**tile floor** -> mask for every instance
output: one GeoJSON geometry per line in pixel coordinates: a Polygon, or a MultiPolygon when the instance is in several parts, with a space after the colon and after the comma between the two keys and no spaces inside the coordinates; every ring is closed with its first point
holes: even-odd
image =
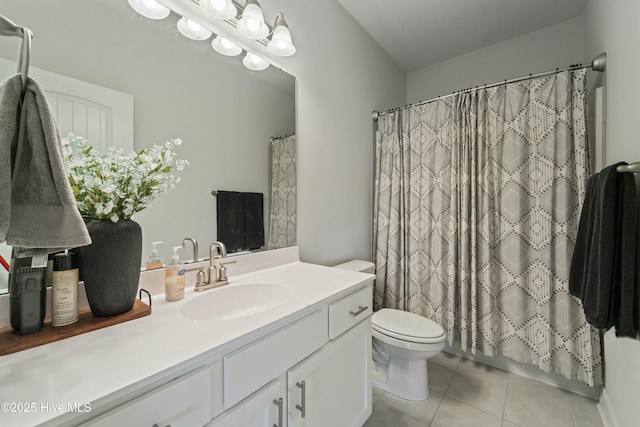
{"type": "Polygon", "coordinates": [[[410,401],[399,398],[374,387],[373,392],[373,415],[365,422],[364,427],[501,427],[603,427],[594,400],[524,377],[446,353],[441,353],[428,361],[430,396],[424,401],[410,401]]]}

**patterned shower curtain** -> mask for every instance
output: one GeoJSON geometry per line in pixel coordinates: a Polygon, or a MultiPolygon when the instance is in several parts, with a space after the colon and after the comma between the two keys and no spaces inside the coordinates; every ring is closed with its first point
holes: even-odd
{"type": "Polygon", "coordinates": [[[269,249],[283,248],[296,245],[296,226],[297,222],[296,203],[296,136],[292,135],[282,138],[275,138],[271,143],[272,158],[271,198],[268,245],[269,249]]]}
{"type": "Polygon", "coordinates": [[[586,323],[580,302],[568,293],[569,266],[589,170],[586,134],[586,110],[585,69],[465,93],[388,113],[380,117],[376,156],[375,209],[374,221],[377,275],[374,299],[376,308],[388,307],[404,309],[427,317],[443,325],[450,345],[459,341],[463,350],[494,356],[503,355],[595,386],[602,383],[599,333],[586,323]]]}

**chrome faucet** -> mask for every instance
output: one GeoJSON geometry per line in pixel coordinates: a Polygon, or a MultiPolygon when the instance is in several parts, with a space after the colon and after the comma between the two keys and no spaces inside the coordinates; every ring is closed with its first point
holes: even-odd
{"type": "Polygon", "coordinates": [[[214,241],[210,246],[210,263],[215,257],[215,249],[218,248],[220,253],[221,258],[223,258],[227,256],[227,252],[226,247],[223,243],[218,241],[214,241]]]}
{"type": "Polygon", "coordinates": [[[182,248],[186,249],[187,247],[187,242],[190,241],[193,245],[193,258],[192,263],[194,263],[198,262],[198,242],[196,238],[190,237],[188,237],[183,239],[182,244],[182,248]]]}

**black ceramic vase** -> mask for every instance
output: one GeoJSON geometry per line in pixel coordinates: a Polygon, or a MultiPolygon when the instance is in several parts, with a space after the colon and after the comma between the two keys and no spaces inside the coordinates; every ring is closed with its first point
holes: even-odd
{"type": "Polygon", "coordinates": [[[84,281],[87,298],[93,315],[97,317],[113,316],[131,310],[135,302],[140,273],[142,246],[142,234],[140,226],[132,220],[122,220],[116,223],[110,221],[92,220],[87,220],[86,224],[93,244],[79,249],[79,264],[81,277],[84,281]]]}

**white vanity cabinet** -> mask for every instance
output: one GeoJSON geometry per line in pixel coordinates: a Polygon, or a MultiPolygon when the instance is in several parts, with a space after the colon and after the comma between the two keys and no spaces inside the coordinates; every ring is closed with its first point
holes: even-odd
{"type": "Polygon", "coordinates": [[[206,425],[208,427],[282,427],[286,426],[287,413],[286,398],[286,381],[283,377],[273,381],[231,409],[225,412],[213,421],[206,425]]]}
{"type": "Polygon", "coordinates": [[[212,421],[207,427],[275,427],[329,426],[350,427],[362,426],[371,413],[371,388],[369,374],[371,354],[371,314],[372,290],[370,284],[350,294],[323,306],[302,318],[267,336],[226,355],[224,359],[224,405],[227,410],[212,421]]]}
{"type": "MultiPolygon", "coordinates": [[[[369,375],[371,353],[372,275],[293,261],[237,276],[223,291],[226,296],[236,288],[240,299],[245,285],[276,284],[289,290],[274,306],[264,310],[260,300],[244,306],[257,310],[238,311],[230,299],[222,299],[213,289],[206,297],[205,312],[211,308],[212,317],[194,320],[189,302],[204,296],[190,294],[181,302],[154,304],[153,315],[70,339],[26,350],[30,353],[3,356],[0,362],[0,396],[18,401],[52,402],[60,413],[42,411],[25,414],[0,414],[0,425],[56,427],[166,426],[177,427],[299,427],[303,426],[360,427],[371,413],[371,385],[369,375]],[[82,402],[90,402],[91,411],[68,410],[67,403],[82,402]],[[49,360],[47,364],[34,364],[32,360],[49,360]],[[50,358],[51,353],[66,356],[50,358]],[[80,372],[84,381],[76,381],[80,372]]],[[[250,254],[244,259],[262,267],[260,254],[250,254]]],[[[291,258],[297,251],[289,250],[291,258]]]]}
{"type": "Polygon", "coordinates": [[[371,356],[370,316],[338,338],[330,342],[319,351],[288,371],[289,401],[289,427],[333,426],[350,427],[361,426],[371,414],[371,390],[369,374],[369,367],[371,356]]]}
{"type": "Polygon", "coordinates": [[[129,402],[83,424],[82,427],[102,427],[125,426],[191,427],[204,425],[211,417],[211,397],[212,393],[211,372],[209,367],[200,369],[176,379],[129,402]]]}

